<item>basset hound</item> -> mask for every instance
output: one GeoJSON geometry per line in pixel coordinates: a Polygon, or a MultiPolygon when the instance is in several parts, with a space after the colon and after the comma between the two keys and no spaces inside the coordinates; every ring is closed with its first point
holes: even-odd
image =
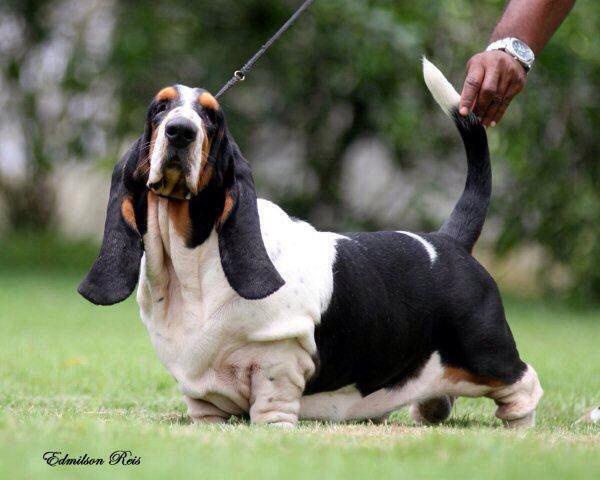
{"type": "Polygon", "coordinates": [[[454,121],[465,145],[468,169],[465,189],[449,218],[436,233],[389,231],[339,234],[319,231],[309,224],[289,216],[274,203],[257,198],[251,169],[227,127],[222,107],[208,91],[177,85],[162,89],[149,105],[144,133],[114,169],[102,246],[98,257],[78,291],[93,304],[108,305],[125,300],[136,287],[141,316],[160,360],[176,380],[192,419],[198,422],[223,422],[232,416],[248,415],[253,423],[291,427],[301,419],[342,420],[385,419],[390,412],[407,405],[416,423],[434,423],[448,418],[455,396],[488,397],[497,403],[496,415],[509,427],[534,425],[535,409],[542,392],[535,370],[520,359],[495,281],[470,254],[483,226],[491,194],[491,172],[486,131],[474,116],[463,117],[457,114],[459,95],[436,67],[424,59],[424,79],[435,100],[454,121]]]}

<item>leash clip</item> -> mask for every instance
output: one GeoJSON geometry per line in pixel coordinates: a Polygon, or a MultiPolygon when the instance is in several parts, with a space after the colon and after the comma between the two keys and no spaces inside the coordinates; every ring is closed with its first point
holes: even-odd
{"type": "Polygon", "coordinates": [[[315,0],[304,0],[304,1],[293,14],[282,26],[246,63],[240,70],[236,70],[232,78],[220,89],[215,98],[218,98],[230,88],[238,82],[242,82],[245,80],[246,76],[245,72],[249,71],[258,60],[274,42],[278,40],[294,23],[301,14],[312,5],[315,0]]]}

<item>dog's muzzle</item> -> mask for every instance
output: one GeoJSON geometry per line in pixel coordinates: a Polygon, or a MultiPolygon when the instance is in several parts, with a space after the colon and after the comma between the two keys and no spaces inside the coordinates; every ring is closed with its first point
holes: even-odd
{"type": "Polygon", "coordinates": [[[194,163],[199,161],[196,149],[198,141],[199,127],[186,117],[178,117],[170,120],[164,125],[164,137],[160,149],[159,157],[160,165],[157,170],[148,181],[148,188],[156,194],[165,197],[183,200],[188,200],[197,192],[192,188],[196,182],[191,177],[191,173],[194,168],[194,163]]]}
{"type": "Polygon", "coordinates": [[[177,118],[168,122],[165,128],[165,134],[170,146],[179,149],[187,148],[190,144],[196,140],[198,133],[198,128],[189,120],[185,118],[177,118]]]}

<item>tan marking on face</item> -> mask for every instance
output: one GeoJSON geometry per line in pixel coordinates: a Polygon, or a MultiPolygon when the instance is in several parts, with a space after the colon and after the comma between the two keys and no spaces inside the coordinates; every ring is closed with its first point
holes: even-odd
{"type": "Polygon", "coordinates": [[[168,213],[170,221],[173,225],[177,233],[186,239],[189,237],[191,230],[191,226],[189,212],[189,202],[187,201],[169,199],[168,208],[168,213]]]}
{"type": "Polygon", "coordinates": [[[208,163],[208,159],[210,148],[210,141],[205,133],[203,141],[201,164],[203,165],[199,175],[197,187],[198,192],[204,189],[208,184],[212,178],[214,171],[214,166],[208,163]]]}
{"type": "Polygon", "coordinates": [[[159,91],[155,98],[156,101],[170,101],[175,99],[178,97],[178,93],[176,89],[174,87],[170,86],[166,87],[159,91]]]}
{"type": "Polygon", "coordinates": [[[210,152],[211,142],[205,128],[203,126],[203,132],[202,155],[202,160],[206,162],[208,161],[210,152]]]}
{"type": "Polygon", "coordinates": [[[210,164],[205,164],[199,176],[198,187],[198,192],[204,189],[208,184],[212,178],[214,171],[214,167],[210,164]]]}
{"type": "Polygon", "coordinates": [[[235,202],[233,196],[228,189],[225,196],[225,200],[223,210],[220,216],[217,221],[217,228],[221,228],[226,221],[229,217],[233,209],[235,202]]]}
{"type": "Polygon", "coordinates": [[[504,383],[498,379],[488,378],[476,375],[463,369],[454,367],[445,367],[443,378],[453,383],[465,382],[480,385],[486,385],[492,387],[499,387],[504,385],[504,383]]]}
{"type": "Polygon", "coordinates": [[[219,104],[217,100],[211,94],[207,92],[203,92],[199,97],[199,102],[203,107],[208,108],[214,110],[218,110],[219,108],[219,104]]]}
{"type": "Polygon", "coordinates": [[[128,195],[123,201],[121,205],[121,211],[123,218],[130,228],[139,233],[137,227],[135,216],[135,212],[134,210],[132,198],[128,195]]]}

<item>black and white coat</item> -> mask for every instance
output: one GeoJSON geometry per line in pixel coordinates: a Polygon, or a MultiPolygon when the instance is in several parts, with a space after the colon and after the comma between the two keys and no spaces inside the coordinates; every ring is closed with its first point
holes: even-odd
{"type": "Polygon", "coordinates": [[[448,417],[455,396],[488,396],[498,403],[497,416],[512,426],[531,425],[542,391],[534,369],[522,362],[505,319],[500,295],[493,280],[470,253],[483,225],[491,191],[491,176],[485,129],[472,117],[457,116],[458,94],[434,66],[424,60],[424,74],[427,85],[442,108],[454,118],[467,150],[468,170],[466,189],[451,216],[438,233],[419,234],[402,231],[343,234],[320,232],[307,223],[289,217],[280,207],[266,200],[257,200],[250,168],[228,132],[218,102],[205,91],[177,85],[161,90],[150,106],[145,133],[114,170],[102,251],[78,291],[95,304],[113,304],[129,296],[140,278],[137,296],[141,315],[159,357],[178,384],[194,420],[201,422],[226,421],[230,416],[249,414],[251,421],[292,427],[300,419],[344,420],[385,418],[390,412],[408,404],[416,422],[436,422],[448,417]]]}

